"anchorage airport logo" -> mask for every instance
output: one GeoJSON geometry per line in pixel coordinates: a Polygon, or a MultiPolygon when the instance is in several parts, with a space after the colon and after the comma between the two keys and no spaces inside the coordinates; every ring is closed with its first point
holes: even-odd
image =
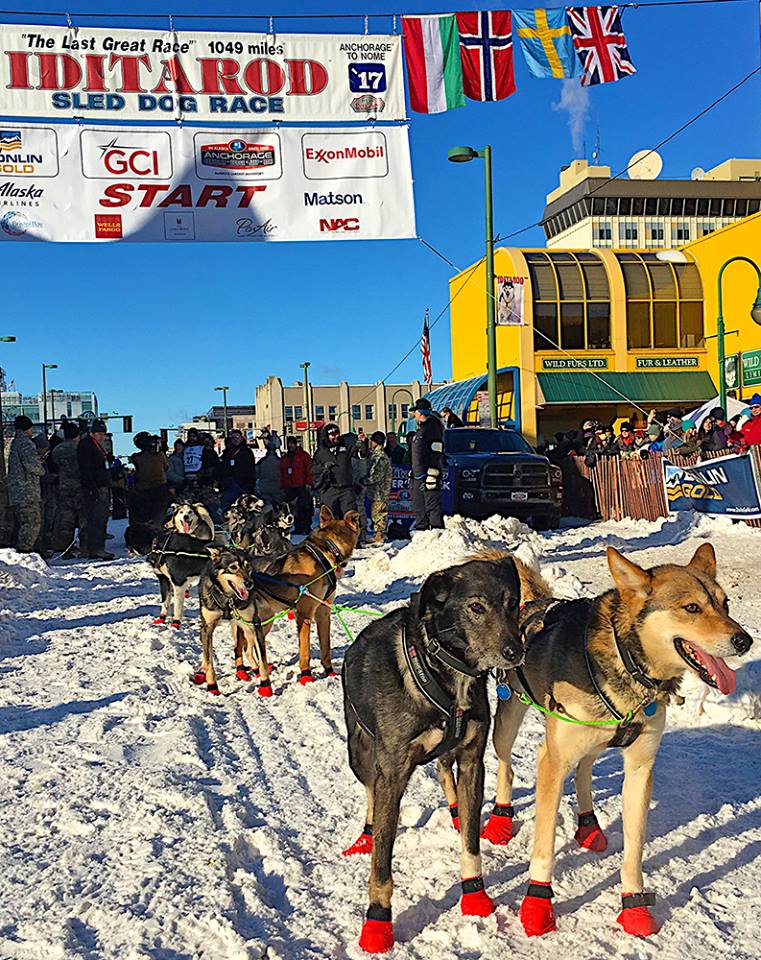
{"type": "Polygon", "coordinates": [[[201,162],[203,166],[216,167],[238,171],[245,170],[257,170],[276,166],[276,155],[275,146],[268,144],[250,143],[242,139],[233,139],[227,143],[211,144],[205,144],[201,146],[201,162]]]}

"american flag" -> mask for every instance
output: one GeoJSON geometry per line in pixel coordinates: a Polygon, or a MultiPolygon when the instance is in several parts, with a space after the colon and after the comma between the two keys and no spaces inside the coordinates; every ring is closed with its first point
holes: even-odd
{"type": "Polygon", "coordinates": [[[429,387],[432,383],[432,372],[430,346],[429,321],[429,313],[426,309],[422,335],[420,343],[425,384],[426,383],[429,387]]]}
{"type": "Polygon", "coordinates": [[[621,17],[618,5],[590,7],[568,7],[566,12],[573,37],[574,44],[583,65],[582,85],[586,86],[616,81],[626,76],[634,74],[636,70],[630,56],[621,24],[621,17]]]}

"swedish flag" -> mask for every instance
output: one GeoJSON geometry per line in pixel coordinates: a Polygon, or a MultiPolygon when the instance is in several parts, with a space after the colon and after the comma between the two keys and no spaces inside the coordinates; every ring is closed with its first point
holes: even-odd
{"type": "Polygon", "coordinates": [[[571,32],[564,8],[551,9],[513,10],[514,23],[531,75],[538,78],[555,78],[560,79],[578,77],[583,73],[582,65],[575,50],[571,32]]]}

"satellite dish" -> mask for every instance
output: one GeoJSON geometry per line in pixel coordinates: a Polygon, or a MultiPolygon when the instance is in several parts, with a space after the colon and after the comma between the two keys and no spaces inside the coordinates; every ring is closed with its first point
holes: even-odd
{"type": "Polygon", "coordinates": [[[662,159],[658,153],[652,150],[639,150],[630,159],[628,166],[628,175],[630,179],[643,180],[653,180],[657,178],[662,169],[663,163],[662,159]]]}
{"type": "Polygon", "coordinates": [[[695,181],[699,181],[705,179],[705,170],[699,166],[694,168],[691,172],[691,179],[695,181]]]}

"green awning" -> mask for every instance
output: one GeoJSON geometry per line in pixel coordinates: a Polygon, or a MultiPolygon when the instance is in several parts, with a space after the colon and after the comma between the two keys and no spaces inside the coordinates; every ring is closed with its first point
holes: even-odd
{"type": "Polygon", "coordinates": [[[682,405],[705,402],[718,394],[709,374],[703,371],[664,371],[651,373],[629,372],[612,373],[562,372],[538,373],[538,381],[546,404],[625,403],[630,400],[639,403],[671,403],[682,405]]]}

